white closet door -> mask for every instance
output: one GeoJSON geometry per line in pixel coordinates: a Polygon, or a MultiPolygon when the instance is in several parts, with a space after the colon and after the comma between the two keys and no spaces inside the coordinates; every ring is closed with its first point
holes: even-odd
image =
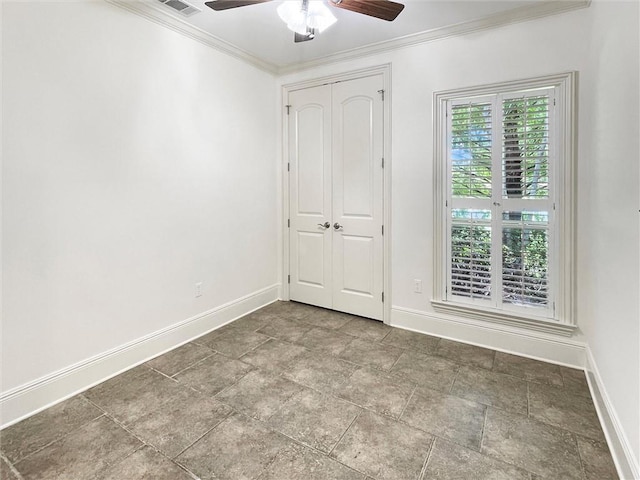
{"type": "Polygon", "coordinates": [[[383,316],[382,292],[383,288],[383,127],[382,76],[375,76],[295,91],[289,94],[289,119],[288,140],[290,171],[290,298],[297,301],[380,320],[383,316]]]}
{"type": "Polygon", "coordinates": [[[332,86],[332,168],[333,200],[332,204],[333,266],[333,309],[380,320],[383,320],[383,232],[383,102],[380,90],[384,89],[382,75],[337,83],[332,86]]]}
{"type": "Polygon", "coordinates": [[[327,308],[332,308],[332,238],[333,230],[330,226],[332,218],[331,169],[331,85],[327,85],[291,92],[289,96],[289,126],[288,137],[290,172],[290,299],[327,308]]]}

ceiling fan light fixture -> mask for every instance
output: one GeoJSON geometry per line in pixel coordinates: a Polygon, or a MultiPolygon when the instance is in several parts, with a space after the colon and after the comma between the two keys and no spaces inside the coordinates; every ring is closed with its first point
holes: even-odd
{"type": "Polygon", "coordinates": [[[325,30],[335,23],[337,19],[326,5],[321,1],[310,1],[309,3],[307,19],[307,26],[320,32],[325,30]]]}
{"type": "Polygon", "coordinates": [[[333,24],[337,20],[327,6],[321,1],[315,1],[287,0],[280,5],[277,10],[279,16],[287,25],[289,29],[304,36],[310,28],[317,32],[321,32],[333,24]]]}

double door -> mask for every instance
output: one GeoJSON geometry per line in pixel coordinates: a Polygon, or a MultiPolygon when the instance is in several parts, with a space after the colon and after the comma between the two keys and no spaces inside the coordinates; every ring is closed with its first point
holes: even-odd
{"type": "Polygon", "coordinates": [[[382,75],[367,77],[293,91],[289,93],[288,142],[290,203],[289,207],[290,283],[290,299],[379,320],[383,320],[383,237],[383,138],[384,114],[383,103],[384,87],[382,75]]]}

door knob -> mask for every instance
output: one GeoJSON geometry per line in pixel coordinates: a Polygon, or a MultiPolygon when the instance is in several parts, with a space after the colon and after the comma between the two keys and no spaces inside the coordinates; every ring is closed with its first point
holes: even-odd
{"type": "Polygon", "coordinates": [[[321,227],[326,229],[330,228],[330,223],[328,221],[323,224],[319,223],[317,225],[321,227]]]}
{"type": "Polygon", "coordinates": [[[337,230],[341,229],[342,228],[342,224],[341,226],[340,224],[336,222],[334,225],[334,229],[337,230]]]}

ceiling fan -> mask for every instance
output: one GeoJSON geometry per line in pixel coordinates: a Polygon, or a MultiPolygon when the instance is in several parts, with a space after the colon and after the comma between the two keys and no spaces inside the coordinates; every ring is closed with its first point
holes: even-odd
{"type": "MultiPolygon", "coordinates": [[[[294,32],[294,39],[295,43],[312,40],[316,34],[322,31],[335,22],[335,18],[328,8],[321,1],[300,0],[294,1],[286,0],[278,8],[278,14],[287,24],[288,28],[294,32]]],[[[392,22],[404,9],[404,5],[390,0],[327,0],[328,5],[392,22]]],[[[219,11],[269,2],[273,0],[213,0],[205,3],[211,9],[219,11]]]]}

